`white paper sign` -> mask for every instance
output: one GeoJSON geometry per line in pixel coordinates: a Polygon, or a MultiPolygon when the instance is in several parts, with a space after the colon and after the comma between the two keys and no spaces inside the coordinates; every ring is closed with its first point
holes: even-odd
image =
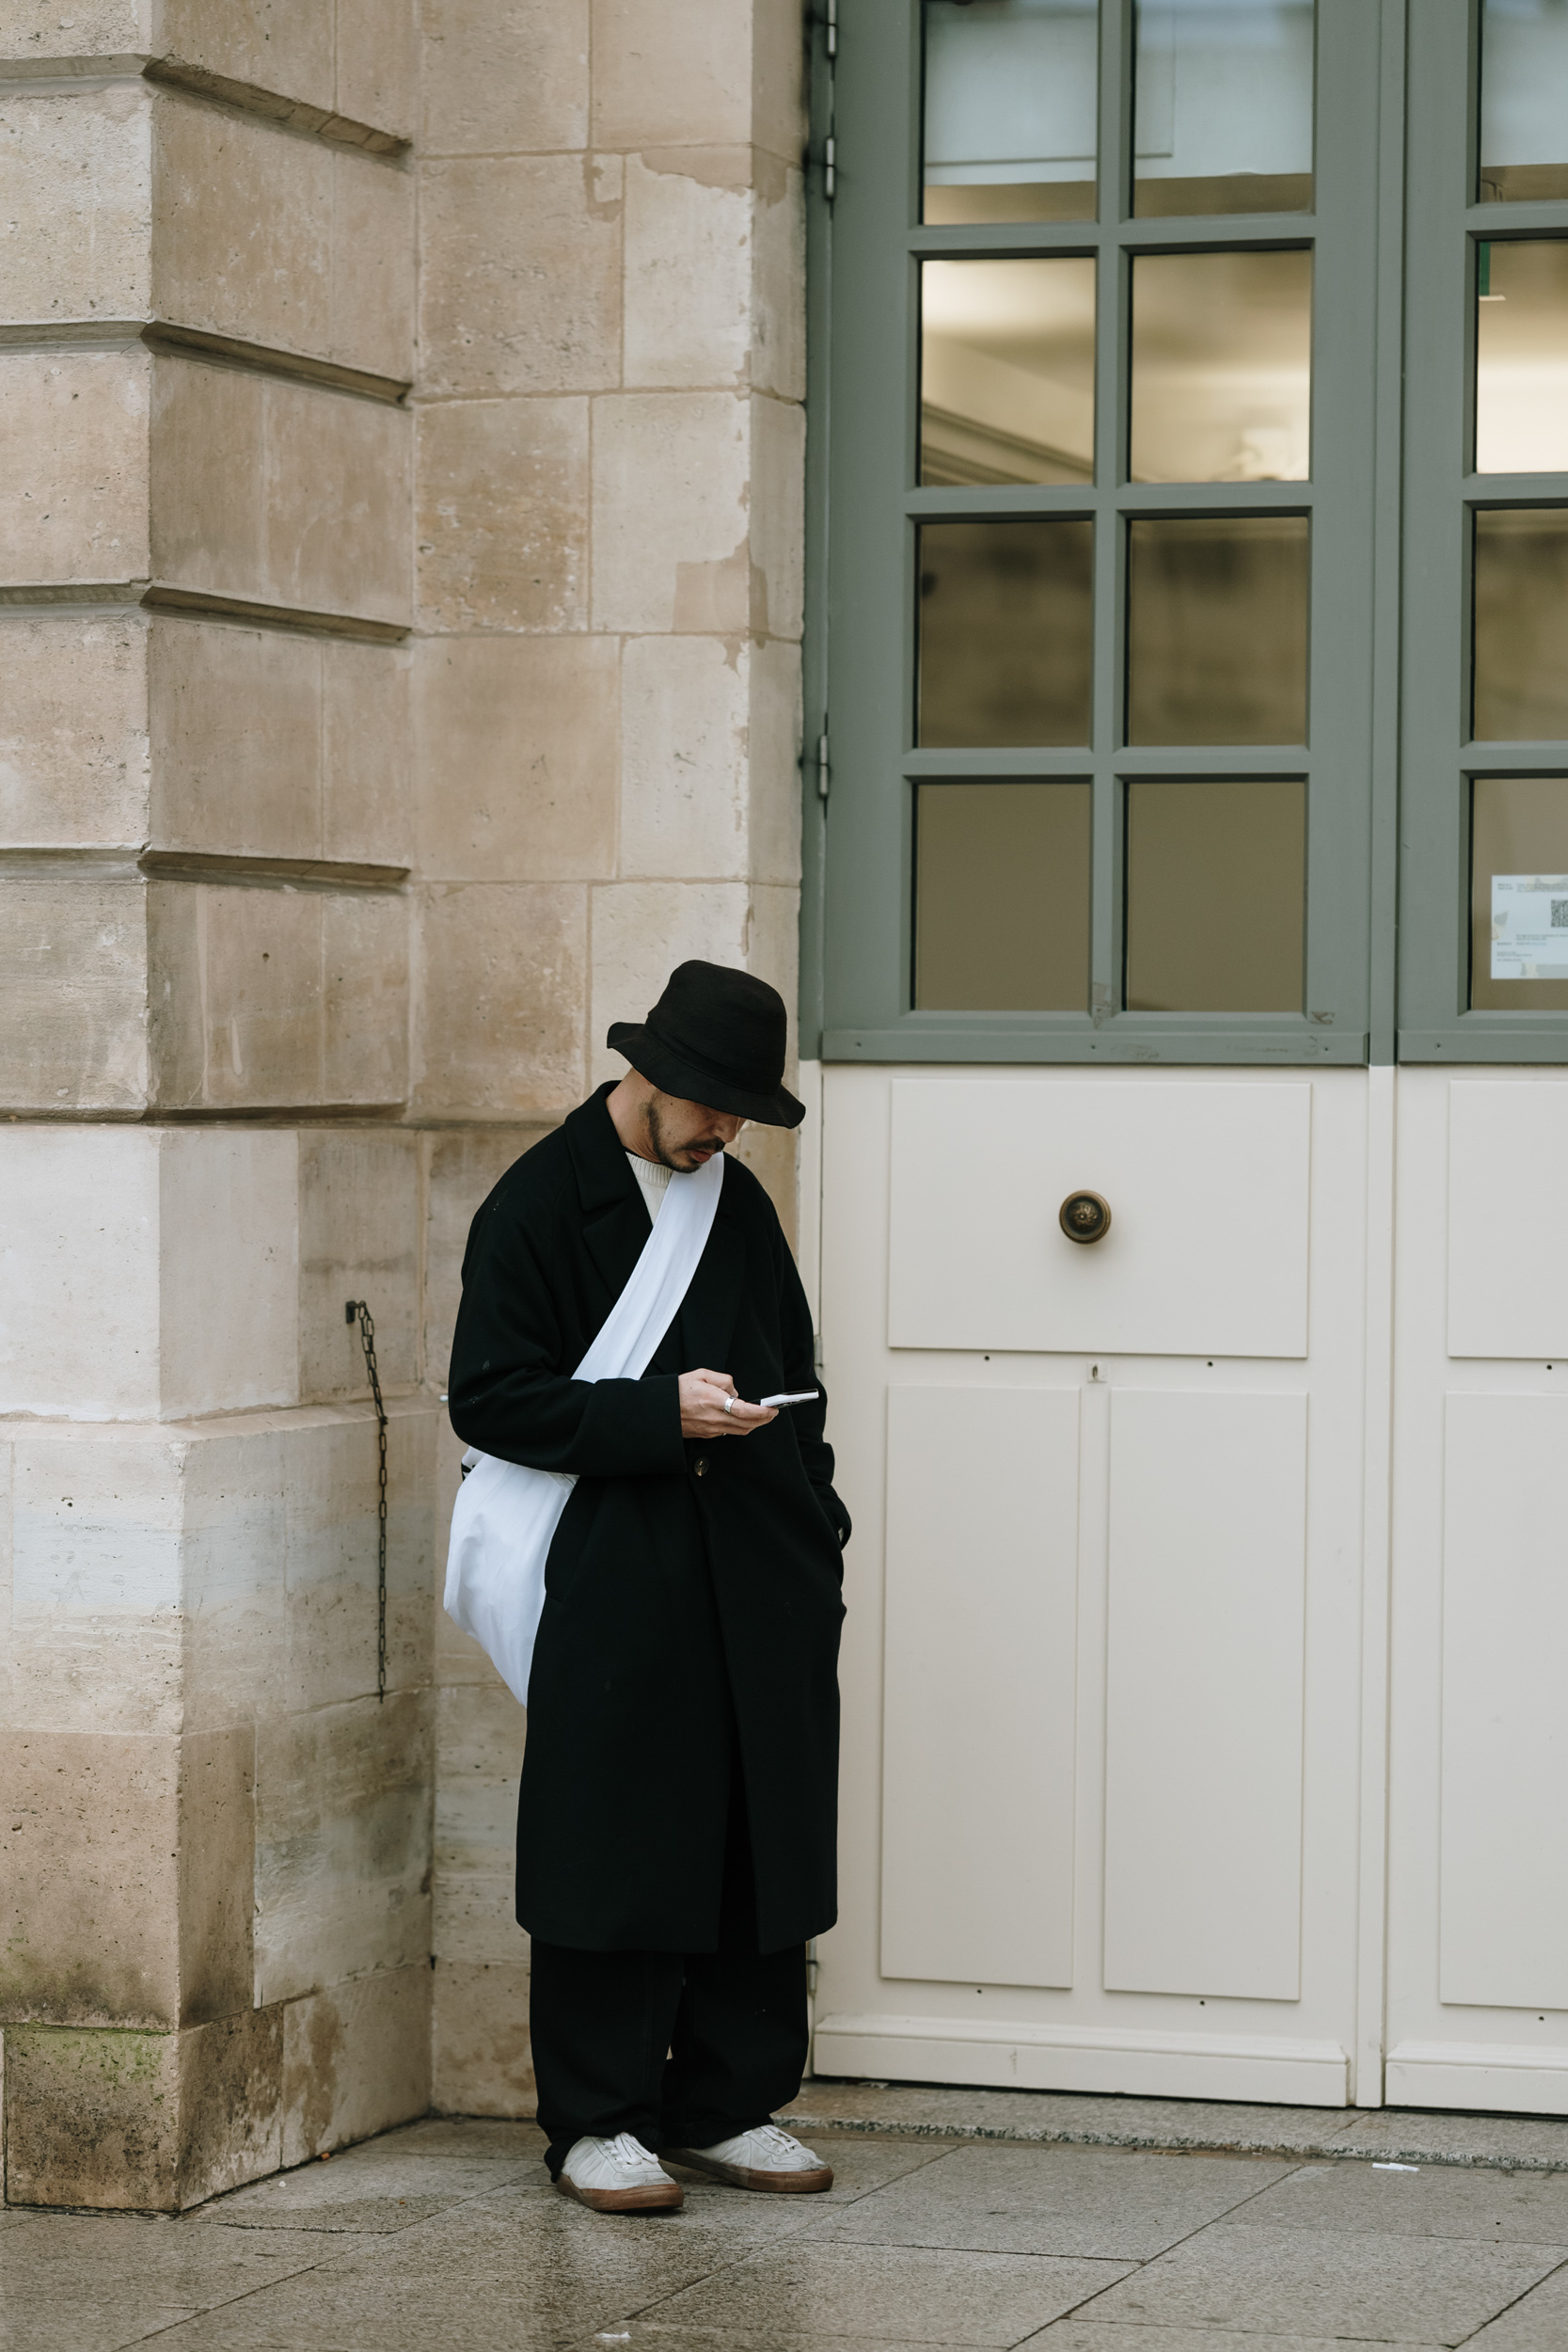
{"type": "Polygon", "coordinates": [[[1568,979],[1568,875],[1494,875],[1492,881],[1492,929],[1491,977],[1495,979],[1568,979]]]}

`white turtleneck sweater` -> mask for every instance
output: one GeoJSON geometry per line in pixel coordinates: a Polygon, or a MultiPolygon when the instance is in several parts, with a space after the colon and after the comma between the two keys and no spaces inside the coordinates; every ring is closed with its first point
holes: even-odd
{"type": "Polygon", "coordinates": [[[632,1171],[638,1182],[649,1215],[651,1225],[656,1222],[666,1197],[673,1171],[662,1164],[649,1161],[628,1151],[626,1155],[632,1171]]]}

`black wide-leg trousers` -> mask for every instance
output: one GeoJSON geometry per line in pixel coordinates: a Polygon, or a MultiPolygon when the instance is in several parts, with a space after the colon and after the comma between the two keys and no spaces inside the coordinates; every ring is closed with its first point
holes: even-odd
{"type": "Polygon", "coordinates": [[[641,1950],[594,1951],[533,1941],[530,2012],[540,2124],[550,2139],[546,2160],[554,2177],[577,2138],[630,2133],[649,2148],[705,2147],[761,2124],[799,2093],[808,2048],[805,1946],[762,1954],[756,1949],[755,1899],[739,1772],[733,1775],[717,1950],[691,1954],[641,1950]]]}

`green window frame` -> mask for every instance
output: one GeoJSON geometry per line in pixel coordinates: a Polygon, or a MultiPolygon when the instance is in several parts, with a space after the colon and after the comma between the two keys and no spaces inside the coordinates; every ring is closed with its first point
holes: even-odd
{"type": "Polygon", "coordinates": [[[1403,0],[1319,0],[1315,207],[1312,214],[1132,219],[1131,201],[1132,0],[1101,0],[1098,218],[1091,222],[921,226],[921,0],[838,0],[816,28],[809,225],[808,595],[801,1049],[832,1059],[1082,1063],[1352,1063],[1391,1058],[1398,721],[1403,0]],[[1132,265],[1139,254],[1284,246],[1314,255],[1311,481],[1136,485],[1127,469],[1132,265]],[[1301,1013],[1145,1012],[1123,1008],[1126,788],[1140,778],[1273,778],[1305,779],[1307,811],[1306,972],[1301,1013]],[[1311,536],[1307,746],[1129,747],[1122,737],[1129,524],[1135,517],[1306,514],[1311,536]],[[1029,516],[1086,516],[1095,526],[1093,739],[1088,750],[918,751],[913,743],[916,528],[922,521],[1029,516]],[[912,1005],[913,806],[919,782],[1004,779],[1083,778],[1092,784],[1090,1008],[1081,1012],[918,1011],[912,1005]],[[1093,485],[918,488],[918,272],[923,258],[1092,255],[1097,272],[1096,468],[1093,485]]]}

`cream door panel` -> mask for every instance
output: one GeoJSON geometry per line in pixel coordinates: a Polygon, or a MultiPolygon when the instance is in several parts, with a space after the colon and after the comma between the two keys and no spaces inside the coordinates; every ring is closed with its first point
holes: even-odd
{"type": "Polygon", "coordinates": [[[1307,1396],[1289,1393],[1185,1394],[1121,1390],[1112,1397],[1104,1980],[1110,1990],[1294,2000],[1300,1994],[1307,1396]]]}
{"type": "Polygon", "coordinates": [[[1058,1987],[1071,1984],[1079,1414],[1078,1391],[909,1386],[888,1391],[881,1973],[886,1977],[1058,1987]]]}
{"type": "Polygon", "coordinates": [[[1568,1352],[1568,1082],[1467,1080],[1449,1087],[1449,1311],[1448,1353],[1453,1357],[1545,1359],[1568,1352]]]}
{"type": "Polygon", "coordinates": [[[1568,1397],[1456,1393],[1447,1404],[1442,1644],[1440,1991],[1444,2002],[1568,2010],[1568,1872],[1562,1866],[1568,1803],[1568,1552],[1564,1523],[1564,1468],[1568,1461],[1568,1397]]]}
{"type": "Polygon", "coordinates": [[[1307,1354],[1311,1083],[1156,1084],[1019,1079],[899,1079],[893,1082],[888,1341],[892,1347],[1282,1357],[1307,1354]],[[1059,1229],[1058,1209],[1072,1190],[1099,1191],[1113,1210],[1112,1231],[1095,1245],[1073,1244],[1059,1229]]]}

